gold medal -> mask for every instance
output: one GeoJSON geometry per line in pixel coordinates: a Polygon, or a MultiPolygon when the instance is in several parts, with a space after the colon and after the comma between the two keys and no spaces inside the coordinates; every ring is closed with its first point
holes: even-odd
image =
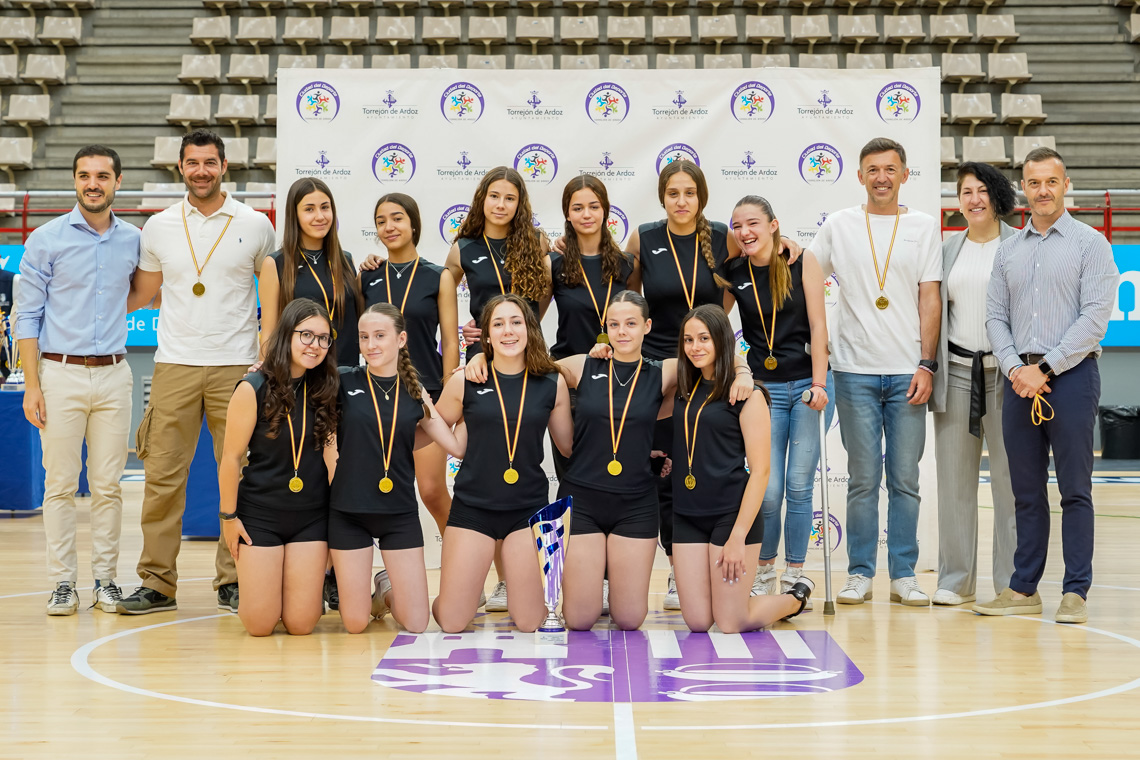
{"type": "Polygon", "coordinates": [[[609,474],[616,477],[620,475],[623,469],[621,463],[617,459],[613,459],[607,466],[607,470],[609,474]]]}
{"type": "Polygon", "coordinates": [[[186,218],[185,201],[181,205],[183,225],[186,239],[198,277],[198,281],[193,285],[192,290],[193,294],[197,297],[201,297],[206,291],[205,285],[200,281],[202,273],[220,243],[234,217],[229,217],[221,233],[214,244],[202,265],[198,266],[196,255],[190,235],[186,218]]]}
{"type": "Polygon", "coordinates": [[[876,307],[881,310],[885,310],[889,305],[888,299],[884,296],[880,296],[875,302],[876,307]]]}
{"type": "Polygon", "coordinates": [[[338,333],[335,327],[331,327],[331,335],[333,340],[336,340],[338,336],[338,333]]]}
{"type": "Polygon", "coordinates": [[[290,490],[294,493],[300,492],[303,488],[303,482],[301,478],[297,476],[295,476],[289,480],[288,486],[290,490]]]}
{"type": "Polygon", "coordinates": [[[519,474],[512,466],[503,472],[503,478],[506,483],[513,485],[519,480],[519,474]]]}
{"type": "Polygon", "coordinates": [[[871,229],[869,212],[865,211],[866,227],[877,278],[881,295],[875,302],[875,306],[880,310],[885,310],[889,305],[889,301],[883,294],[887,273],[901,214],[901,208],[896,208],[896,216],[887,256],[881,274],[879,268],[871,229]]]}
{"type": "Polygon", "coordinates": [[[770,371],[776,369],[778,363],[774,356],[770,354],[764,361],[764,365],[766,369],[770,371]]]}
{"type": "Polygon", "coordinates": [[[683,418],[685,436],[688,470],[688,474],[683,481],[688,491],[696,488],[696,479],[692,472],[700,415],[711,397],[707,394],[694,418],[691,438],[689,430],[689,409],[696,394],[697,387],[690,392],[683,418]]]}
{"type": "Polygon", "coordinates": [[[616,477],[622,472],[622,465],[617,459],[617,454],[631,401],[635,392],[643,363],[639,360],[635,372],[632,376],[630,386],[621,416],[620,424],[615,431],[614,408],[614,393],[613,389],[614,371],[614,362],[610,359],[608,370],[608,395],[609,413],[608,417],[610,425],[613,459],[607,466],[608,473],[616,477]]]}
{"type": "Polygon", "coordinates": [[[200,297],[205,294],[206,289],[203,283],[197,281],[192,288],[193,293],[196,297],[200,297]]]}
{"type": "MultiPolygon", "coordinates": [[[[377,422],[378,432],[383,458],[384,475],[377,486],[382,493],[388,493],[392,491],[394,486],[393,482],[388,475],[394,444],[396,423],[398,415],[399,397],[398,393],[400,378],[398,372],[393,389],[396,393],[396,398],[393,404],[392,420],[387,442],[385,446],[385,438],[374,386],[376,384],[370,372],[367,372],[368,378],[367,380],[377,422]]],[[[387,392],[384,399],[388,398],[387,392]]]]}
{"type": "Polygon", "coordinates": [[[303,481],[298,475],[300,461],[303,454],[307,419],[307,379],[303,385],[302,410],[302,426],[299,440],[294,441],[294,431],[292,423],[292,414],[286,415],[289,431],[289,437],[294,467],[294,476],[288,482],[289,490],[294,493],[300,492],[303,487],[303,481]]]}
{"type": "Polygon", "coordinates": [[[684,482],[685,485],[688,490],[693,490],[696,486],[696,481],[695,477],[691,473],[685,477],[684,482]]]}
{"type": "Polygon", "coordinates": [[[505,404],[496,369],[492,360],[490,367],[502,415],[508,458],[508,467],[503,474],[503,478],[506,483],[512,485],[519,481],[519,473],[513,466],[516,451],[519,440],[529,374],[524,369],[522,386],[513,442],[511,438],[505,404]]]}
{"type": "Polygon", "coordinates": [[[772,354],[774,343],[774,335],[777,309],[773,298],[771,323],[769,328],[764,316],[759,297],[752,265],[750,261],[746,264],[752,285],[752,291],[761,322],[762,332],[769,349],[769,355],[764,361],[764,367],[771,372],[777,367],[777,361],[772,354]]]}
{"type": "Polygon", "coordinates": [[[379,481],[379,490],[384,493],[390,493],[393,489],[394,485],[392,480],[386,476],[379,481]]]}
{"type": "Polygon", "coordinates": [[[607,334],[603,332],[604,333],[599,333],[596,337],[596,342],[600,344],[609,344],[610,340],[607,334]]]}

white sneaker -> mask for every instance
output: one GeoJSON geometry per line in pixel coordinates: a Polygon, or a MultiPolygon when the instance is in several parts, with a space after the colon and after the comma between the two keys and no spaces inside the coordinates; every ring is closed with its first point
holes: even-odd
{"type": "Polygon", "coordinates": [[[930,597],[922,590],[914,576],[891,580],[890,588],[890,601],[899,602],[906,606],[930,606],[930,597]]]}
{"type": "MultiPolygon", "coordinates": [[[[785,594],[789,593],[796,582],[803,581],[809,582],[814,590],[814,583],[810,579],[803,575],[803,567],[796,567],[786,566],[780,578],[780,593],[785,594]]],[[[809,595],[805,602],[804,611],[809,611],[813,609],[812,601],[809,595]]]]}
{"type": "Polygon", "coordinates": [[[836,601],[843,604],[859,604],[872,599],[872,579],[861,575],[849,575],[844,586],[837,595],[836,601]]]}
{"type": "Polygon", "coordinates": [[[113,580],[105,580],[103,581],[96,581],[94,592],[94,600],[91,606],[93,608],[97,607],[104,612],[117,613],[116,605],[122,600],[122,593],[120,588],[115,584],[113,580]]]}
{"type": "Polygon", "coordinates": [[[485,593],[481,591],[477,609],[485,608],[487,601],[487,597],[485,593]]]}
{"type": "Polygon", "coordinates": [[[391,591],[392,586],[385,568],[376,573],[374,577],[375,589],[372,597],[371,614],[376,619],[381,619],[390,609],[384,598],[387,593],[391,591]]]}
{"type": "Polygon", "coordinates": [[[507,597],[507,589],[505,581],[498,581],[491,595],[487,600],[485,606],[485,610],[489,612],[504,612],[508,610],[507,597]]]}
{"type": "Polygon", "coordinates": [[[776,577],[775,564],[770,565],[759,565],[755,575],[750,594],[753,597],[761,595],[771,595],[775,593],[776,577]]]}
{"type": "Polygon", "coordinates": [[[934,605],[954,606],[963,604],[967,602],[972,602],[976,600],[976,594],[962,595],[957,594],[948,590],[939,588],[933,596],[932,601],[934,605]]]}
{"type": "Polygon", "coordinates": [[[609,604],[609,583],[608,579],[603,579],[603,594],[601,614],[604,615],[609,615],[610,611],[609,604]]]}
{"type": "Polygon", "coordinates": [[[673,571],[671,569],[668,579],[668,589],[663,602],[663,609],[668,610],[681,610],[673,571]]]}
{"type": "Polygon", "coordinates": [[[68,616],[77,613],[79,600],[78,593],[70,581],[58,582],[47,606],[47,615],[52,616],[68,616]]]}

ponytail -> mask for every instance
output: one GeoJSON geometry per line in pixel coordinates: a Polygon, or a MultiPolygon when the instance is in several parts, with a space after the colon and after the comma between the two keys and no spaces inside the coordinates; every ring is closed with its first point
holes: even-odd
{"type": "Polygon", "coordinates": [[[769,200],[757,195],[749,195],[744,197],[736,204],[735,208],[747,205],[757,206],[769,221],[777,221],[777,227],[773,234],[773,239],[769,265],[769,290],[774,308],[778,310],[782,308],[791,294],[792,286],[792,279],[789,265],[781,250],[781,237],[779,225],[769,200]]]}

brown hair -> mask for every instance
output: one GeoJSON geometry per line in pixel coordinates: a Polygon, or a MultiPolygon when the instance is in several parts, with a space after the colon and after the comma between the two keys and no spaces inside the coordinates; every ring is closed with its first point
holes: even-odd
{"type": "Polygon", "coordinates": [[[494,295],[484,306],[480,320],[480,325],[482,332],[481,345],[488,362],[493,361],[494,353],[490,338],[491,323],[495,310],[505,303],[512,303],[519,308],[523,316],[527,335],[527,344],[525,350],[525,370],[532,374],[542,375],[561,370],[550,356],[537,317],[534,312],[523,298],[513,293],[494,295]]]}
{"type": "MultiPolygon", "coordinates": [[[[266,379],[266,393],[261,415],[269,426],[266,437],[275,439],[285,418],[292,413],[295,403],[295,391],[291,375],[293,334],[299,324],[312,317],[319,317],[329,324],[328,314],[323,306],[307,298],[297,298],[287,305],[266,344],[265,359],[260,370],[266,379]]],[[[307,370],[304,378],[308,384],[308,400],[313,410],[313,428],[316,444],[316,450],[320,451],[335,435],[338,421],[337,402],[339,379],[335,352],[331,344],[323,362],[315,368],[307,370]]]]}
{"type": "Polygon", "coordinates": [[[456,239],[477,239],[483,236],[486,221],[484,207],[491,183],[504,179],[514,185],[518,193],[518,203],[515,214],[510,222],[506,244],[506,254],[505,265],[512,277],[511,291],[531,300],[541,300],[546,294],[550,286],[549,274],[544,263],[544,251],[540,242],[540,233],[536,231],[531,221],[533,214],[524,180],[518,172],[506,166],[499,166],[487,172],[478,185],[469,211],[457,232],[456,239]]]}
{"type": "Polygon", "coordinates": [[[563,264],[561,272],[561,280],[569,287],[579,287],[583,281],[581,262],[582,255],[579,247],[577,234],[568,217],[572,195],[581,190],[588,190],[594,193],[603,208],[602,233],[599,249],[602,262],[602,275],[605,280],[618,280],[621,275],[621,265],[625,255],[620,249],[606,227],[611,208],[605,184],[594,175],[582,174],[573,178],[566,184],[562,196],[562,210],[565,218],[564,237],[566,244],[563,254],[563,264]]]}
{"type": "MultiPolygon", "coordinates": [[[[709,197],[707,182],[702,170],[693,161],[682,159],[668,164],[659,172],[658,191],[659,202],[663,205],[667,186],[670,179],[678,173],[685,173],[693,179],[697,187],[698,205],[696,220],[696,231],[702,255],[718,287],[725,288],[731,285],[717,272],[717,266],[711,243],[711,228],[703,212],[709,197]]],[[[667,224],[665,233],[669,235],[667,224]]]]}
{"type": "Polygon", "coordinates": [[[645,297],[639,292],[628,290],[623,290],[614,294],[609,301],[609,306],[618,303],[631,303],[637,306],[644,320],[650,319],[650,312],[648,303],[645,297]]]}
{"type": "Polygon", "coordinates": [[[389,193],[380,197],[375,204],[373,215],[374,219],[381,205],[385,203],[393,203],[401,207],[407,216],[412,228],[412,238],[413,246],[418,246],[422,227],[420,211],[417,203],[413,198],[403,193],[389,193]]]}
{"type": "Polygon", "coordinates": [[[337,229],[337,214],[335,201],[329,187],[321,180],[311,177],[306,177],[296,180],[289,190],[285,206],[285,217],[282,248],[283,263],[277,311],[282,314],[285,307],[294,297],[298,267],[303,266],[301,247],[301,232],[297,208],[306,196],[315,192],[321,192],[329,198],[333,219],[322,245],[334,286],[331,301],[333,311],[344,316],[345,288],[354,300],[358,314],[364,309],[364,301],[356,275],[348,263],[340,244],[337,229]]]}
{"type": "MultiPolygon", "coordinates": [[[[400,381],[415,400],[422,403],[422,390],[419,375],[412,362],[408,349],[406,345],[399,348],[397,367],[397,373],[400,381]]],[[[398,333],[406,333],[406,322],[403,314],[398,307],[386,302],[373,303],[361,316],[375,314],[389,318],[393,323],[398,333]]]]}
{"type": "Polygon", "coordinates": [[[677,378],[678,390],[683,398],[689,398],[701,380],[702,374],[701,370],[694,366],[685,352],[685,330],[689,321],[698,320],[708,328],[715,352],[713,387],[709,394],[709,400],[727,398],[729,389],[734,381],[735,377],[734,345],[735,341],[734,334],[726,312],[719,305],[705,304],[690,310],[682,321],[679,332],[677,378]]]}
{"type": "Polygon", "coordinates": [[[1048,161],[1046,160],[1054,159],[1061,163],[1064,171],[1064,176],[1067,176],[1067,168],[1061,155],[1054,149],[1046,147],[1038,147],[1026,154],[1023,163],[1023,173],[1024,171],[1024,166],[1030,163],[1048,161]]]}
{"type": "Polygon", "coordinates": [[[792,288],[792,281],[790,269],[786,259],[782,254],[781,248],[779,224],[768,200],[758,195],[749,195],[744,197],[736,204],[735,209],[747,205],[758,206],[769,221],[777,221],[777,228],[773,235],[772,251],[769,266],[769,289],[772,301],[777,310],[782,308],[791,294],[792,288]]]}
{"type": "Polygon", "coordinates": [[[860,152],[859,159],[860,168],[864,159],[870,155],[892,151],[897,153],[903,166],[906,167],[906,152],[902,145],[896,141],[883,137],[874,138],[864,145],[860,152]]]}

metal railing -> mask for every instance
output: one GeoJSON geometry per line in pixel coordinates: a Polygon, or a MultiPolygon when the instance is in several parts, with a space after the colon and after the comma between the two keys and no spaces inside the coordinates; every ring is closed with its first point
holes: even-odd
{"type": "MultiPolygon", "coordinates": [[[[1078,205],[1067,207],[1070,213],[1103,233],[1111,244],[1113,240],[1113,233],[1131,233],[1140,232],[1140,226],[1118,224],[1114,218],[1114,214],[1125,213],[1140,213],[1140,205],[1136,205],[1140,196],[1140,189],[1113,189],[1111,190],[1070,190],[1065,197],[1076,201],[1078,205]],[[1118,202],[1129,203],[1133,205],[1118,205],[1118,202]],[[1093,202],[1094,198],[1101,202],[1093,202]]],[[[964,230],[965,226],[955,226],[948,223],[951,216],[960,212],[956,196],[951,192],[945,190],[942,194],[942,216],[941,223],[943,233],[964,230]],[[949,204],[947,198],[953,199],[949,204]]],[[[1020,228],[1028,222],[1030,210],[1024,203],[1025,198],[1022,192],[1018,191],[1019,204],[1013,213],[1020,215],[1020,228]]]]}

